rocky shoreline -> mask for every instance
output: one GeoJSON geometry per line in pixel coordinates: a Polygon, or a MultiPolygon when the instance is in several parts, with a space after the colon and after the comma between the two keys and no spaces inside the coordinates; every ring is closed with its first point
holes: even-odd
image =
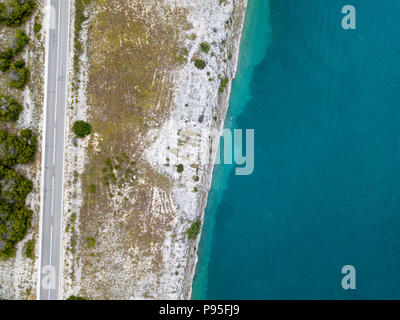
{"type": "MultiPolygon", "coordinates": [[[[199,216],[203,224],[205,208],[207,204],[208,194],[211,187],[213,173],[217,150],[217,143],[224,127],[225,118],[228,108],[232,81],[235,76],[238,64],[241,39],[247,5],[247,0],[231,2],[232,7],[227,9],[227,15],[231,17],[230,21],[231,29],[226,29],[225,39],[221,38],[216,41],[224,41],[231,59],[226,59],[224,48],[214,56],[218,57],[214,61],[213,57],[205,62],[213,68],[225,68],[225,73],[230,79],[229,84],[223,93],[219,92],[219,85],[207,83],[208,79],[201,77],[197,78],[188,76],[191,72],[197,72],[189,65],[184,68],[192,69],[181,73],[184,75],[178,86],[176,103],[177,107],[169,121],[174,123],[179,131],[184,130],[189,132],[185,138],[196,133],[203,132],[200,144],[204,142],[206,146],[196,146],[197,151],[189,146],[186,150],[184,144],[178,147],[180,154],[190,154],[190,159],[202,157],[201,152],[210,150],[206,162],[195,169],[200,179],[202,187],[198,195],[193,197],[193,188],[197,187],[193,180],[191,174],[183,175],[184,183],[180,176],[170,170],[170,166],[166,167],[161,163],[158,169],[174,177],[175,183],[174,192],[180,216],[190,221],[199,216]],[[198,101],[198,107],[207,107],[196,115],[190,114],[185,116],[185,110],[181,111],[179,107],[184,105],[183,101],[190,101],[190,97],[198,101]],[[198,87],[208,94],[200,94],[201,98],[192,95],[192,89],[198,87]],[[209,134],[211,142],[204,141],[204,133],[209,134]],[[206,110],[212,104],[212,110],[206,110]],[[203,119],[201,125],[199,119],[203,119]]],[[[182,299],[191,299],[192,285],[198,260],[197,251],[200,240],[200,234],[193,244],[183,241],[182,245],[186,248],[187,264],[180,294],[175,298],[182,299]]],[[[149,162],[160,157],[157,152],[162,153],[160,146],[166,146],[162,139],[158,139],[154,144],[155,150],[148,155],[149,162]]],[[[208,28],[214,31],[218,20],[223,21],[220,14],[217,18],[210,16],[208,28]]],[[[190,161],[186,161],[179,156],[173,162],[170,158],[170,162],[181,163],[186,167],[191,165],[190,161]]],[[[162,137],[169,136],[171,139],[171,132],[170,127],[158,133],[162,137]]],[[[178,226],[175,230],[180,230],[185,240],[185,231],[190,225],[184,224],[185,228],[183,232],[178,226]]],[[[200,17],[194,17],[194,21],[200,17]]]]}
{"type": "MultiPolygon", "coordinates": [[[[242,0],[242,7],[237,9],[237,14],[233,16],[234,21],[236,21],[236,29],[232,30],[232,32],[228,34],[228,42],[231,42],[233,47],[233,58],[230,65],[230,72],[232,75],[232,80],[234,79],[237,70],[240,51],[240,46],[247,5],[247,0],[242,0]]],[[[189,260],[183,288],[183,298],[190,299],[192,294],[192,286],[198,260],[198,256],[196,253],[196,256],[189,260]]],[[[208,197],[208,193],[211,187],[217,149],[214,149],[212,154],[206,182],[208,191],[206,195],[203,195],[199,201],[198,212],[201,217],[202,225],[204,222],[204,215],[208,197]]],[[[231,90],[231,81],[226,93],[221,100],[220,105],[220,116],[225,122],[226,115],[229,105],[229,101],[231,90]]],[[[222,132],[223,128],[223,122],[222,125],[218,127],[219,135],[213,139],[217,140],[222,132]]],[[[201,237],[201,234],[196,241],[195,247],[198,248],[201,237]]]]}

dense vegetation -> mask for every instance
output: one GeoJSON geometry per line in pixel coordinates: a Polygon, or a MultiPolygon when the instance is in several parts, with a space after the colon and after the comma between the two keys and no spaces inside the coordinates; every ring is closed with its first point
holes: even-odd
{"type": "Polygon", "coordinates": [[[22,107],[16,100],[9,96],[1,95],[0,93],[0,120],[2,121],[13,122],[17,120],[19,116],[22,111],[22,107]]]}
{"type": "Polygon", "coordinates": [[[12,51],[14,57],[15,56],[21,52],[29,41],[30,40],[23,30],[19,29],[18,29],[16,33],[16,35],[9,47],[12,51]]]}
{"type": "Polygon", "coordinates": [[[32,131],[27,129],[22,131],[20,136],[12,135],[3,130],[0,130],[0,259],[4,259],[14,255],[16,243],[23,239],[29,229],[32,212],[25,207],[25,201],[27,196],[32,190],[33,186],[32,182],[13,170],[14,164],[25,164],[33,160],[36,150],[36,137],[33,136],[32,131]]]}
{"type": "Polygon", "coordinates": [[[0,200],[3,202],[13,203],[17,203],[23,205],[28,194],[32,191],[33,185],[31,181],[27,179],[23,176],[18,174],[12,170],[9,170],[4,168],[0,168],[0,200]]]}
{"type": "Polygon", "coordinates": [[[4,203],[2,200],[0,203],[0,260],[14,256],[15,252],[15,245],[24,238],[30,226],[32,211],[20,205],[16,204],[12,204],[4,203]]]}
{"type": "MultiPolygon", "coordinates": [[[[13,61],[18,54],[21,53],[24,48],[29,41],[30,40],[23,30],[18,29],[14,38],[8,46],[4,51],[0,52],[0,71],[5,72],[9,71],[9,86],[23,90],[29,79],[29,69],[25,66],[25,62],[23,60],[17,61],[14,64],[13,61]]],[[[23,1],[25,0],[18,0],[23,1]]]]}
{"type": "Polygon", "coordinates": [[[76,121],[74,124],[73,129],[74,133],[80,138],[84,138],[92,133],[92,128],[90,124],[84,121],[76,121]]]}
{"type": "Polygon", "coordinates": [[[11,53],[9,50],[5,50],[7,51],[0,52],[0,71],[4,72],[8,70],[10,68],[12,57],[11,53]]]}
{"type": "Polygon", "coordinates": [[[29,69],[25,66],[25,62],[22,60],[20,60],[11,65],[10,70],[10,77],[9,86],[12,87],[19,89],[24,89],[29,80],[30,73],[29,69]]]}
{"type": "Polygon", "coordinates": [[[13,27],[17,27],[21,25],[26,19],[30,17],[32,13],[36,6],[35,0],[7,0],[0,3],[0,22],[8,26],[13,27]]]}
{"type": "Polygon", "coordinates": [[[36,151],[37,140],[30,129],[22,130],[20,136],[8,134],[5,130],[0,130],[0,166],[8,168],[12,168],[16,164],[26,164],[33,161],[36,151]]]}
{"type": "MultiPolygon", "coordinates": [[[[24,238],[31,224],[32,211],[26,208],[26,198],[33,188],[33,182],[14,170],[16,165],[26,164],[34,160],[37,146],[37,138],[30,129],[21,130],[20,135],[12,134],[5,130],[0,130],[0,260],[14,256],[16,244],[24,238]]],[[[9,86],[13,88],[24,89],[29,80],[29,71],[23,60],[14,61],[30,40],[23,30],[18,29],[15,36],[8,45],[4,51],[0,52],[0,71],[8,72],[9,78],[9,86]]],[[[35,0],[6,0],[0,2],[0,23],[10,27],[19,27],[32,13],[36,5],[35,0]]],[[[17,121],[23,108],[12,96],[0,94],[0,121],[12,122],[17,121]]],[[[24,247],[25,257],[34,259],[35,240],[29,240],[24,247]]]]}
{"type": "Polygon", "coordinates": [[[18,29],[16,33],[15,37],[6,49],[2,52],[0,52],[0,71],[4,72],[8,71],[12,63],[12,60],[23,50],[25,46],[29,41],[30,40],[28,36],[22,30],[18,29]]]}

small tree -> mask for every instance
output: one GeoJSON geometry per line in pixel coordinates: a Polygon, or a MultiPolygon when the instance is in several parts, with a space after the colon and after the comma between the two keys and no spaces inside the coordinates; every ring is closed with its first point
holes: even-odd
{"type": "Polygon", "coordinates": [[[10,47],[12,50],[13,55],[15,56],[21,52],[29,41],[30,40],[23,30],[19,29],[18,29],[15,37],[10,45],[10,47]]]}
{"type": "Polygon", "coordinates": [[[35,244],[35,240],[33,239],[28,241],[27,241],[24,247],[24,253],[26,257],[30,259],[34,259],[35,244]]]}
{"type": "Polygon", "coordinates": [[[200,233],[202,224],[200,219],[197,219],[191,226],[187,231],[188,237],[191,240],[195,240],[200,233]]]}
{"type": "Polygon", "coordinates": [[[179,164],[177,167],[177,171],[178,173],[182,173],[184,171],[184,167],[183,164],[179,164]]]}
{"type": "Polygon", "coordinates": [[[11,48],[7,48],[6,50],[0,53],[0,71],[4,72],[8,70],[9,70],[10,66],[11,66],[11,62],[13,58],[13,54],[11,48]]]}
{"type": "Polygon", "coordinates": [[[18,61],[14,63],[16,64],[11,65],[10,72],[10,78],[9,85],[12,87],[20,89],[24,89],[29,80],[29,76],[30,74],[29,69],[25,66],[25,62],[21,60],[22,61],[18,61]]]}
{"type": "Polygon", "coordinates": [[[195,59],[194,62],[195,67],[200,70],[201,70],[205,69],[206,65],[205,61],[204,61],[200,59],[195,59]]]}
{"type": "Polygon", "coordinates": [[[223,78],[219,77],[220,79],[220,86],[218,91],[221,93],[223,93],[225,90],[229,82],[229,78],[227,77],[223,78]]]}
{"type": "Polygon", "coordinates": [[[80,138],[84,138],[92,133],[92,128],[90,124],[84,121],[76,121],[74,124],[73,129],[74,133],[80,138]]]}
{"type": "Polygon", "coordinates": [[[15,100],[9,96],[4,96],[0,95],[0,120],[9,122],[13,122],[17,120],[18,120],[19,116],[22,111],[22,106],[15,100]]]}
{"type": "Polygon", "coordinates": [[[20,206],[8,204],[3,201],[0,201],[0,217],[2,217],[0,225],[0,260],[1,260],[15,256],[15,248],[16,244],[24,238],[29,228],[31,223],[32,211],[20,206]]]}
{"type": "Polygon", "coordinates": [[[41,31],[42,27],[42,25],[40,23],[36,22],[34,24],[34,32],[37,33],[41,31]]]}
{"type": "Polygon", "coordinates": [[[206,42],[202,42],[200,45],[201,50],[205,53],[208,54],[211,48],[209,44],[206,42]]]}
{"type": "Polygon", "coordinates": [[[85,240],[88,248],[90,248],[94,246],[96,242],[94,238],[92,237],[87,237],[85,240]]]}

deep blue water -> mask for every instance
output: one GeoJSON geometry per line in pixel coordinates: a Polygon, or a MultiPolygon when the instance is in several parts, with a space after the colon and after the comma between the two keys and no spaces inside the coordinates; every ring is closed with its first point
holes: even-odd
{"type": "Polygon", "coordinates": [[[227,127],[255,129],[255,170],[252,176],[235,176],[231,166],[216,166],[199,252],[199,262],[193,288],[193,299],[400,299],[400,1],[394,0],[250,0],[243,39],[238,76],[234,82],[227,127]],[[350,3],[357,9],[357,30],[343,30],[341,26],[341,7],[350,3]],[[357,273],[357,289],[344,291],[341,286],[341,267],[349,264],[355,266],[357,273]]]}

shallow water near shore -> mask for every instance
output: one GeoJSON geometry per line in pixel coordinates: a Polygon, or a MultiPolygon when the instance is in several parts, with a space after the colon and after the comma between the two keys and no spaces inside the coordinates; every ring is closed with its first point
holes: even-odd
{"type": "Polygon", "coordinates": [[[400,298],[400,141],[400,64],[397,59],[400,48],[400,3],[396,1],[381,2],[377,0],[351,1],[357,11],[357,30],[344,31],[341,27],[341,8],[348,3],[343,1],[273,0],[249,0],[237,77],[233,85],[226,126],[232,128],[255,129],[255,172],[250,176],[235,176],[232,166],[216,165],[199,250],[199,261],[193,286],[193,299],[387,299],[400,298]],[[342,290],[342,266],[353,264],[357,272],[357,290],[342,290]]]}

